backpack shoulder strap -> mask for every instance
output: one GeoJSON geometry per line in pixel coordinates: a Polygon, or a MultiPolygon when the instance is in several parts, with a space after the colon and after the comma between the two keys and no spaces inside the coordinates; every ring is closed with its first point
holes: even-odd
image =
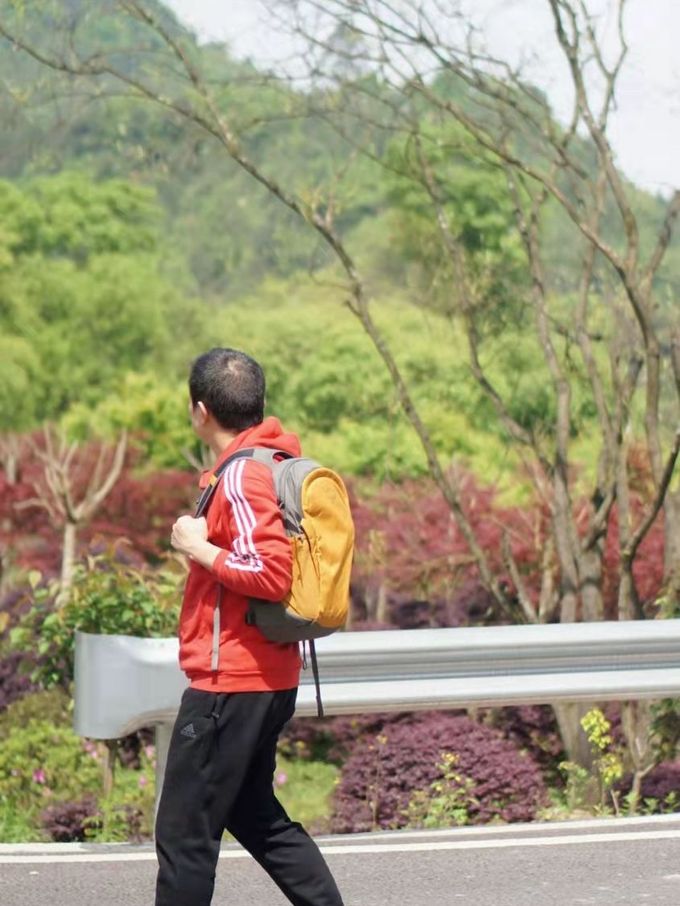
{"type": "Polygon", "coordinates": [[[221,477],[229,465],[233,462],[241,458],[252,458],[255,451],[254,448],[245,448],[237,451],[220,464],[210,477],[208,484],[201,494],[198,500],[194,517],[198,518],[205,513],[212,498],[221,477]]]}
{"type": "Polygon", "coordinates": [[[271,470],[278,461],[294,458],[291,454],[282,450],[260,447],[253,447],[240,449],[227,458],[211,475],[208,484],[202,493],[197,503],[195,514],[195,518],[202,516],[206,511],[222,475],[229,465],[240,458],[249,458],[268,466],[271,470]]]}

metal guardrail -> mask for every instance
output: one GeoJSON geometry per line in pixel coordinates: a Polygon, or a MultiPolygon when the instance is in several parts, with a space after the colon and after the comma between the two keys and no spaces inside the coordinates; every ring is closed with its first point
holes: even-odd
{"type": "MultiPolygon", "coordinates": [[[[680,620],[641,621],[338,633],[317,641],[324,708],[328,715],[556,702],[655,699],[680,695],[680,620]]],[[[156,726],[158,781],[162,778],[171,728],[186,681],[178,666],[178,644],[176,639],[149,639],[76,633],[74,728],[79,735],[101,739],[118,738],[143,727],[156,726]]],[[[317,713],[312,676],[303,672],[296,713],[299,717],[317,713]]]]}

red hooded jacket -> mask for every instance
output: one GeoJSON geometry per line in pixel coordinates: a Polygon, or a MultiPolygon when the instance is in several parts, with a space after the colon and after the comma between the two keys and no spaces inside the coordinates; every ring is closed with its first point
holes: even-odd
{"type": "MultiPolygon", "coordinates": [[[[221,477],[206,513],[209,541],[222,549],[209,570],[192,560],[184,592],[180,621],[180,666],[187,675],[193,688],[215,692],[267,691],[295,688],[299,682],[300,659],[297,643],[271,643],[254,627],[245,623],[250,596],[278,602],[289,592],[293,560],[275,494],[270,468],[261,463],[243,457],[230,464],[221,477]],[[212,670],[214,614],[220,584],[222,586],[217,670],[212,670]]],[[[284,433],[278,420],[271,417],[239,434],[222,454],[215,467],[238,450],[254,446],[280,449],[296,456],[300,456],[300,445],[296,435],[284,433]]],[[[212,469],[201,476],[201,488],[207,485],[212,469]]]]}

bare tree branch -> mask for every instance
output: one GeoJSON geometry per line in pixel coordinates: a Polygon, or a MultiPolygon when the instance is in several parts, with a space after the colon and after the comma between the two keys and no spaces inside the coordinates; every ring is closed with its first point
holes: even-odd
{"type": "Polygon", "coordinates": [[[514,585],[519,603],[527,623],[534,624],[538,623],[537,613],[526,588],[513,555],[508,535],[505,531],[502,536],[502,548],[503,560],[514,585]]]}
{"type": "Polygon", "coordinates": [[[676,432],[656,493],[655,499],[647,515],[638,527],[626,546],[622,555],[625,560],[632,563],[638,549],[658,515],[661,509],[674,472],[677,459],[680,452],[680,427],[676,432]]]}
{"type": "Polygon", "coordinates": [[[651,289],[651,284],[662,262],[671,240],[674,225],[680,211],[680,190],[676,190],[673,195],[667,207],[664,219],[658,238],[656,246],[650,257],[649,261],[642,274],[642,284],[648,293],[651,289]]]}

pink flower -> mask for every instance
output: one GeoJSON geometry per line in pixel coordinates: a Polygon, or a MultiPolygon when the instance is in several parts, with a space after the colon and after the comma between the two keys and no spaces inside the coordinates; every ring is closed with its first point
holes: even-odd
{"type": "Polygon", "coordinates": [[[138,785],[141,789],[148,785],[148,780],[146,776],[144,775],[139,776],[138,785]]]}
{"type": "Polygon", "coordinates": [[[278,786],[282,786],[287,782],[288,778],[286,772],[279,772],[275,777],[275,784],[278,786]]]}
{"type": "Polygon", "coordinates": [[[46,775],[42,769],[38,769],[33,772],[33,782],[40,784],[46,784],[46,775]]]}
{"type": "Polygon", "coordinates": [[[97,744],[89,740],[84,743],[84,749],[93,759],[98,760],[99,758],[99,754],[97,744]]]}
{"type": "Polygon", "coordinates": [[[145,756],[151,761],[155,756],[155,745],[145,745],[144,750],[145,756]]]}

